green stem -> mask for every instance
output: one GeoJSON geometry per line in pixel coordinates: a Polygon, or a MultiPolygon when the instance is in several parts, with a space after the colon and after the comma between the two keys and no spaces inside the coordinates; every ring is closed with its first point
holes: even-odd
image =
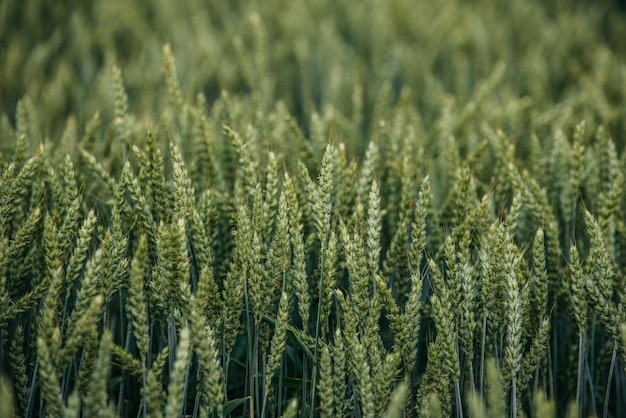
{"type": "MultiPolygon", "coordinates": [[[[245,316],[246,322],[247,355],[247,364],[248,390],[251,396],[253,396],[254,386],[254,381],[253,354],[252,327],[250,323],[250,310],[248,294],[247,283],[247,279],[244,279],[244,300],[246,312],[245,316]]],[[[252,409],[253,407],[252,401],[250,405],[252,409]]],[[[253,412],[251,409],[250,413],[252,416],[253,412]]]]}
{"type": "Polygon", "coordinates": [[[582,418],[582,412],[583,408],[582,401],[581,397],[583,388],[584,364],[584,329],[581,328],[579,338],[578,363],[577,379],[576,398],[576,403],[578,407],[579,411],[578,418],[582,418]]]}
{"type": "Polygon", "coordinates": [[[480,371],[480,380],[479,384],[480,392],[481,397],[484,397],[484,384],[485,362],[485,355],[486,333],[486,329],[487,325],[486,320],[486,312],[485,312],[483,320],[481,347],[480,371]]]}
{"type": "Polygon", "coordinates": [[[610,367],[608,377],[607,385],[605,393],[604,407],[603,414],[603,418],[608,418],[608,410],[612,383],[614,371],[616,360],[616,356],[617,352],[615,348],[613,350],[610,367]]]}
{"type": "Polygon", "coordinates": [[[513,418],[517,418],[517,390],[516,377],[513,377],[512,381],[511,396],[511,417],[513,418]]]}
{"type": "Polygon", "coordinates": [[[312,369],[311,406],[309,416],[313,418],[316,392],[317,366],[317,357],[319,342],[320,326],[322,306],[322,298],[324,275],[324,254],[325,246],[323,241],[321,244],[321,253],[320,257],[321,269],[318,299],[318,307],[315,330],[315,340],[314,361],[312,369]]]}

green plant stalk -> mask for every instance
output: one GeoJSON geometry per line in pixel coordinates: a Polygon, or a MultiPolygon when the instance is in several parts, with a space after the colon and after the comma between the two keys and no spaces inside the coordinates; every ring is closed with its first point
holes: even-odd
{"type": "Polygon", "coordinates": [[[514,418],[518,416],[517,411],[517,379],[515,376],[512,378],[511,385],[511,417],[514,418]]]}
{"type": "Polygon", "coordinates": [[[457,418],[463,418],[463,410],[462,406],[461,393],[459,384],[459,380],[457,379],[454,384],[455,390],[455,398],[456,406],[455,411],[456,409],[457,418]]]}
{"type": "Polygon", "coordinates": [[[256,411],[261,411],[261,405],[260,392],[263,385],[261,382],[260,370],[262,369],[262,365],[260,364],[259,345],[259,329],[258,324],[254,323],[253,327],[254,331],[253,339],[254,338],[252,349],[252,363],[253,361],[252,367],[254,379],[254,385],[251,389],[254,393],[254,402],[256,411]]]}
{"type": "Polygon", "coordinates": [[[610,396],[611,389],[614,372],[616,362],[617,350],[614,346],[612,353],[610,366],[608,375],[607,386],[605,392],[604,407],[603,414],[603,418],[608,418],[608,412],[610,396]]]}
{"type": "Polygon", "coordinates": [[[579,418],[582,418],[583,404],[582,394],[584,382],[583,383],[585,362],[584,357],[585,338],[584,337],[584,329],[580,330],[578,349],[578,361],[577,376],[576,399],[576,403],[578,407],[579,414],[579,418]]]}
{"type": "MultiPolygon", "coordinates": [[[[250,392],[254,390],[254,383],[255,375],[253,366],[254,362],[253,344],[253,332],[251,321],[250,305],[248,295],[247,279],[246,281],[244,277],[244,300],[246,312],[245,315],[246,324],[247,354],[247,363],[246,367],[248,380],[247,378],[248,391],[250,392]],[[252,374],[248,369],[249,367],[252,371],[252,374]]],[[[250,413],[253,417],[253,404],[251,399],[250,403],[251,409],[250,413]]],[[[226,379],[229,377],[226,373],[226,379]]]]}
{"type": "Polygon", "coordinates": [[[321,267],[319,288],[318,297],[318,309],[316,318],[315,335],[315,339],[314,360],[312,364],[311,393],[311,407],[309,417],[313,418],[314,409],[316,393],[318,364],[318,354],[320,327],[321,316],[323,291],[324,271],[324,256],[325,244],[322,239],[320,251],[320,259],[321,267]]]}
{"type": "Polygon", "coordinates": [[[487,318],[485,313],[483,320],[482,330],[481,347],[480,370],[480,378],[479,387],[480,391],[479,393],[482,398],[484,395],[484,388],[485,366],[485,352],[486,338],[487,318]]]}

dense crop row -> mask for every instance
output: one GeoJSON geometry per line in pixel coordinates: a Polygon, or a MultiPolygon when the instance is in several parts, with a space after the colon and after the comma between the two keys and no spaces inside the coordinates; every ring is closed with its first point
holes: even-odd
{"type": "Polygon", "coordinates": [[[626,198],[624,190],[626,117],[625,19],[606,2],[456,1],[431,2],[389,1],[233,2],[76,2],[49,8],[34,1],[0,6],[3,60],[0,66],[0,290],[0,416],[365,416],[621,416],[626,413],[626,198]]]}

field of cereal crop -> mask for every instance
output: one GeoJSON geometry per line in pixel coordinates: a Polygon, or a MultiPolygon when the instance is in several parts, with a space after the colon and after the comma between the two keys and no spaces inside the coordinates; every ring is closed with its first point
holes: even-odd
{"type": "Polygon", "coordinates": [[[626,409],[626,6],[607,0],[444,0],[437,2],[400,0],[220,1],[119,0],[50,2],[9,0],[0,3],[0,417],[152,417],[623,417],[626,409]]]}

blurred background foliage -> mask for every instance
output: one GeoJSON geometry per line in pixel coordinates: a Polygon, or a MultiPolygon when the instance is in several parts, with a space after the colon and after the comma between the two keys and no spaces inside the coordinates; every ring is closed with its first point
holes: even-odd
{"type": "Polygon", "coordinates": [[[191,100],[201,91],[211,106],[224,90],[236,95],[258,92],[260,111],[267,112],[277,100],[283,101],[307,133],[311,113],[330,105],[342,115],[351,115],[354,92],[363,96],[362,130],[369,133],[375,101],[385,83],[391,86],[391,100],[396,101],[403,88],[411,88],[414,103],[427,129],[439,118],[442,101],[453,108],[461,108],[472,99],[478,82],[490,77],[499,62],[506,65],[491,103],[502,106],[503,113],[521,105],[525,110],[505,126],[512,132],[539,130],[552,124],[553,120],[577,115],[606,125],[622,149],[626,121],[620,115],[625,105],[626,18],[614,1],[447,0],[436,2],[400,0],[227,1],[188,1],[146,0],[130,2],[120,0],[100,1],[72,0],[61,2],[30,0],[10,0],[0,3],[0,112],[13,127],[18,101],[26,97],[37,110],[39,140],[58,140],[69,118],[83,128],[97,111],[112,111],[111,67],[121,68],[132,114],[157,119],[167,103],[162,72],[162,45],[171,43],[184,97],[191,100]]]}

